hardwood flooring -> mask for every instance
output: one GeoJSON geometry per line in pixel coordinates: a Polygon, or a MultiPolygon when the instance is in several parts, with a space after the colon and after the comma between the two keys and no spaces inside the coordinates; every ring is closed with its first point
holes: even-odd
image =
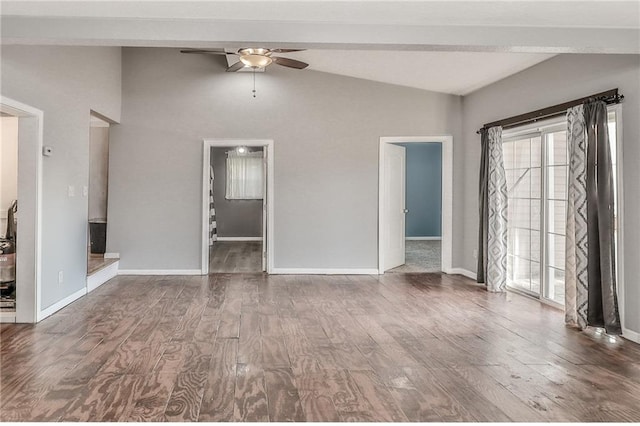
{"type": "Polygon", "coordinates": [[[210,249],[210,254],[209,273],[241,273],[262,272],[262,242],[257,241],[216,241],[210,249]]]}
{"type": "Polygon", "coordinates": [[[103,254],[93,254],[89,253],[87,260],[87,275],[89,276],[111,264],[119,260],[114,258],[109,258],[105,259],[103,254]]]}
{"type": "Polygon", "coordinates": [[[610,342],[605,337],[564,328],[562,312],[515,294],[491,294],[464,277],[435,274],[389,274],[382,276],[269,276],[261,274],[214,274],[207,277],[144,277],[120,276],[36,325],[0,324],[0,421],[425,421],[640,421],[640,346],[627,341],[610,342]]]}

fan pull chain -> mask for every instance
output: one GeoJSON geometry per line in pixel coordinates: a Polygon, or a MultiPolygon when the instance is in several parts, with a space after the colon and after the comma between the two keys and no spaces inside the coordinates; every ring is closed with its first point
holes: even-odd
{"type": "Polygon", "coordinates": [[[256,72],[254,67],[253,72],[253,88],[252,92],[253,98],[256,98],[256,72]]]}

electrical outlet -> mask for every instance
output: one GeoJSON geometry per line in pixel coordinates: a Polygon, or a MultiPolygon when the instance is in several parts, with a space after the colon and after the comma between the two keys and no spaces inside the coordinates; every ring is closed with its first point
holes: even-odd
{"type": "Polygon", "coordinates": [[[477,249],[474,249],[473,252],[473,258],[476,259],[477,259],[478,255],[478,253],[477,249]]]}
{"type": "Polygon", "coordinates": [[[68,197],[74,197],[75,195],[75,186],[71,185],[69,185],[68,188],[68,197]]]}
{"type": "Polygon", "coordinates": [[[62,284],[64,279],[64,276],[63,271],[59,271],[58,276],[58,284],[62,284]]]}

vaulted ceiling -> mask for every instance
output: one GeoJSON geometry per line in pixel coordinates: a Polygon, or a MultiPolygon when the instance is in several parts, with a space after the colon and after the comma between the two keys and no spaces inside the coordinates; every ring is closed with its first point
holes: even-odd
{"type": "Polygon", "coordinates": [[[250,46],[305,48],[309,50],[286,55],[310,63],[309,69],[442,92],[463,95],[529,67],[560,53],[615,53],[640,54],[640,1],[304,1],[178,1],[168,2],[140,1],[116,2],[94,1],[42,2],[2,1],[2,44],[198,47],[235,49],[250,46]]]}

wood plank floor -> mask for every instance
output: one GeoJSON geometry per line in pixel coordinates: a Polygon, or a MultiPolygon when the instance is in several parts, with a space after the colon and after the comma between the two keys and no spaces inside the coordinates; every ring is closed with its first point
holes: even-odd
{"type": "Polygon", "coordinates": [[[89,276],[113,263],[117,262],[119,259],[111,258],[107,258],[105,259],[103,254],[93,254],[89,253],[87,260],[87,276],[89,276]]]}
{"type": "Polygon", "coordinates": [[[489,293],[466,278],[436,274],[389,274],[382,276],[271,276],[260,274],[214,274],[207,277],[118,277],[37,325],[1,324],[0,421],[299,421],[640,421],[640,346],[627,341],[609,342],[607,338],[564,328],[562,313],[519,295],[489,293]]]}
{"type": "Polygon", "coordinates": [[[209,273],[239,273],[262,272],[262,242],[256,241],[216,241],[210,249],[209,273]]]}

